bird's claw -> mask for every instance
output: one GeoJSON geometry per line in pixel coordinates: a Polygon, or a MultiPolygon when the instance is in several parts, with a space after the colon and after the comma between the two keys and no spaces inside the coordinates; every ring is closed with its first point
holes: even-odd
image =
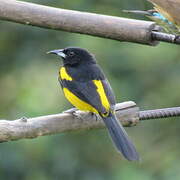
{"type": "Polygon", "coordinates": [[[68,113],[72,114],[78,110],[77,108],[73,108],[63,111],[63,113],[68,113]]]}
{"type": "Polygon", "coordinates": [[[82,120],[82,117],[77,113],[78,109],[76,108],[72,108],[70,109],[69,109],[65,111],[63,111],[63,113],[67,113],[73,115],[73,117],[77,118],[78,119],[82,120]]]}
{"type": "Polygon", "coordinates": [[[93,112],[89,112],[92,117],[96,116],[95,117],[95,120],[98,121],[98,115],[97,114],[93,112]]]}
{"type": "MultiPolygon", "coordinates": [[[[83,120],[81,119],[83,119],[81,115],[80,116],[78,112],[77,114],[78,109],[76,108],[72,108],[70,109],[69,109],[65,111],[63,111],[63,113],[67,113],[73,115],[75,118],[83,120]]],[[[95,120],[98,121],[98,115],[97,114],[93,112],[89,112],[89,113],[93,118],[95,115],[95,120]]]]}

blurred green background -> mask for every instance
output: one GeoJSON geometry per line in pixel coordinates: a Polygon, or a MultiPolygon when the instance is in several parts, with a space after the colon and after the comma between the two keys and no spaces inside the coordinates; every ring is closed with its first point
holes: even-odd
{"type": "MultiPolygon", "coordinates": [[[[58,113],[71,107],[71,105],[65,100],[57,80],[58,69],[61,63],[56,57],[45,55],[48,50],[70,46],[77,46],[86,48],[95,55],[98,61],[111,83],[117,98],[117,102],[132,100],[136,102],[141,109],[151,109],[175,106],[180,106],[180,85],[179,81],[180,71],[180,48],[176,45],[162,43],[156,47],[152,47],[143,45],[121,42],[111,40],[64,32],[44,29],[7,22],[0,21],[0,100],[1,104],[0,109],[0,119],[15,119],[24,116],[30,117],[58,113]]],[[[132,163],[125,160],[115,150],[105,129],[99,130],[82,131],[43,137],[30,140],[21,140],[13,142],[3,143],[0,146],[0,179],[13,180],[49,180],[53,179],[82,180],[136,180],[159,180],[180,179],[180,143],[179,139],[180,133],[180,121],[178,117],[173,119],[152,120],[139,123],[136,127],[126,129],[136,145],[142,159],[141,163],[132,163]]],[[[57,7],[110,15],[132,17],[121,12],[122,9],[140,9],[142,10],[152,8],[151,4],[143,0],[76,0],[72,1],[62,0],[28,0],[32,2],[57,7]]]]}

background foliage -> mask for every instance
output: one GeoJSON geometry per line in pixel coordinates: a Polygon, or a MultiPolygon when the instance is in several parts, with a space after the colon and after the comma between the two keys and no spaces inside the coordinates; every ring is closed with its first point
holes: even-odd
{"type": "MultiPolygon", "coordinates": [[[[179,99],[180,85],[179,81],[180,71],[180,52],[178,46],[169,44],[162,43],[156,47],[152,47],[115,41],[99,38],[57,31],[42,29],[35,27],[21,25],[13,23],[0,21],[0,100],[1,104],[0,109],[0,119],[14,119],[23,116],[29,117],[57,113],[72,107],[65,99],[60,89],[57,79],[57,75],[58,69],[61,63],[53,56],[46,55],[46,51],[53,49],[69,46],[77,46],[86,48],[93,53],[110,81],[116,95],[118,102],[130,100],[134,101],[143,109],[147,109],[160,108],[180,105],[179,99]]],[[[180,144],[179,140],[180,130],[180,125],[179,118],[174,119],[158,120],[153,120],[139,123],[137,127],[130,128],[126,128],[129,134],[132,138],[140,154],[142,159],[141,163],[130,163],[123,159],[116,151],[112,145],[106,130],[96,130],[75,132],[66,134],[62,134],[30,140],[22,140],[14,142],[4,143],[0,145],[0,179],[37,180],[63,179],[72,180],[76,179],[81,180],[104,180],[109,179],[113,180],[122,179],[134,180],[171,179],[175,180],[180,178],[180,173],[179,169],[180,165],[180,144]]],[[[51,6],[110,15],[123,16],[128,16],[120,11],[123,9],[148,9],[152,7],[148,2],[141,0],[87,0],[89,1],[79,0],[70,1],[64,0],[28,0],[32,2],[51,6]]]]}

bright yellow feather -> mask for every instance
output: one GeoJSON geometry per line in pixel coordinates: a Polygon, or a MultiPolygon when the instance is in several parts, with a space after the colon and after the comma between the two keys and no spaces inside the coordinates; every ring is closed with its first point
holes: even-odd
{"type": "MultiPolygon", "coordinates": [[[[65,88],[63,88],[63,91],[65,96],[70,103],[77,108],[84,111],[88,111],[93,112],[98,114],[98,112],[94,107],[87,103],[82,100],[72,93],[69,89],[65,88]]],[[[110,109],[110,105],[104,90],[104,88],[101,81],[99,80],[93,80],[93,82],[97,88],[96,90],[100,98],[102,106],[106,109],[107,113],[108,113],[110,109]]],[[[59,73],[60,79],[62,80],[66,80],[70,81],[74,80],[72,78],[67,72],[65,68],[66,67],[61,67],[59,73]]],[[[105,115],[106,117],[106,114],[105,115]]]]}
{"type": "Polygon", "coordinates": [[[59,73],[60,79],[65,80],[67,80],[72,81],[72,77],[68,74],[65,68],[66,67],[61,67],[59,73]]]}
{"type": "Polygon", "coordinates": [[[65,96],[70,103],[80,110],[93,112],[98,114],[98,111],[92,106],[83,101],[76,96],[70,91],[66,88],[63,88],[63,91],[65,96]]]}
{"type": "Polygon", "coordinates": [[[103,105],[107,112],[109,112],[110,106],[109,102],[105,93],[104,88],[101,81],[99,80],[93,80],[93,81],[97,88],[97,91],[100,97],[102,105],[103,105]]]}

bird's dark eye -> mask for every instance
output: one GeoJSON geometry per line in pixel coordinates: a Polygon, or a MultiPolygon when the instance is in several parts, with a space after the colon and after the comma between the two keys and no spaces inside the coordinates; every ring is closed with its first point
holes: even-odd
{"type": "Polygon", "coordinates": [[[75,53],[71,51],[69,54],[69,56],[74,56],[75,54],[75,53]]]}

